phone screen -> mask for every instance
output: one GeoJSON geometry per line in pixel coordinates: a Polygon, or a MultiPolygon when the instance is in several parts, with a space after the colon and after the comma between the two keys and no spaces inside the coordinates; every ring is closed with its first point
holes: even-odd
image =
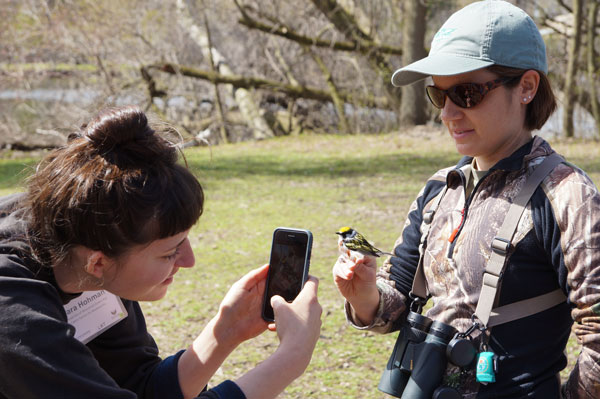
{"type": "Polygon", "coordinates": [[[308,274],[308,266],[309,262],[311,241],[310,232],[297,230],[297,231],[287,229],[283,230],[277,229],[274,234],[270,260],[270,264],[265,292],[265,296],[263,308],[263,318],[270,321],[274,319],[273,309],[270,304],[270,298],[274,295],[279,295],[289,302],[293,301],[301,290],[308,274]]]}

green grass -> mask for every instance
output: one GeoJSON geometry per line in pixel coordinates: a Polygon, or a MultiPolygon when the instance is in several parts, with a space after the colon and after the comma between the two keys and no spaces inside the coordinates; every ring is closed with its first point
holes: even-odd
{"type": "MultiPolygon", "coordinates": [[[[206,196],[205,213],[190,234],[196,257],[196,267],[179,272],[166,298],[159,302],[143,304],[149,327],[164,356],[186,347],[215,313],[229,286],[246,272],[268,261],[272,231],[279,226],[306,228],[314,233],[314,242],[310,273],[320,278],[319,297],[324,310],[322,331],[311,364],[304,375],[293,383],[280,397],[285,398],[387,398],[375,388],[392,348],[396,334],[384,336],[354,330],[346,324],[342,309],[342,301],[332,281],[331,268],[337,257],[337,236],[333,233],[342,225],[352,225],[365,234],[381,249],[391,249],[402,228],[408,208],[426,179],[438,169],[454,164],[459,158],[450,140],[440,131],[415,135],[319,136],[306,135],[296,138],[279,138],[267,141],[186,150],[188,163],[204,186],[206,196]]],[[[254,340],[243,344],[228,358],[211,382],[216,384],[226,378],[234,379],[268,356],[277,346],[276,334],[267,332],[254,340]]],[[[600,143],[571,141],[552,143],[558,151],[588,172],[595,182],[600,182],[600,160],[597,156],[600,143]]],[[[20,183],[30,170],[33,160],[0,160],[0,194],[18,191],[20,183]]],[[[571,363],[579,350],[572,340],[568,350],[571,363]]]]}
{"type": "Polygon", "coordinates": [[[15,192],[24,190],[24,182],[27,176],[29,176],[33,171],[38,159],[34,158],[27,158],[9,159],[9,153],[5,153],[0,159],[0,196],[15,192]]]}

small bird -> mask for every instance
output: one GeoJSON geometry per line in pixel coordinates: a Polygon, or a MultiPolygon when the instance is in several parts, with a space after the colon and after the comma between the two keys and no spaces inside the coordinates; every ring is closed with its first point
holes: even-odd
{"type": "Polygon", "coordinates": [[[357,252],[364,256],[365,255],[376,257],[380,257],[382,255],[394,256],[394,254],[381,251],[370,244],[364,236],[349,226],[345,226],[340,228],[336,233],[340,236],[338,241],[338,245],[341,252],[346,254],[349,258],[351,251],[357,252]]]}

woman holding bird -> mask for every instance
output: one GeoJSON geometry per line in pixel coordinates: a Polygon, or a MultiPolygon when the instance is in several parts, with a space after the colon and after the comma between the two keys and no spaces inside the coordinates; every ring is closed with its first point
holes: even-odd
{"type": "Polygon", "coordinates": [[[393,253],[378,271],[375,257],[341,255],[333,268],[334,281],[346,301],[347,318],[355,328],[387,333],[398,330],[411,310],[420,308],[429,297],[433,304],[424,314],[430,319],[444,323],[469,336],[477,349],[492,353],[495,360],[495,382],[479,382],[474,368],[447,366],[442,384],[456,388],[462,398],[600,398],[600,311],[600,194],[590,178],[580,169],[562,160],[546,175],[527,200],[508,240],[498,240],[505,218],[517,196],[527,185],[527,180],[547,158],[557,159],[549,143],[532,133],[543,125],[557,106],[547,75],[548,70],[544,42],[532,19],[520,9],[504,1],[488,0],[470,4],[451,16],[433,38],[429,56],[395,71],[392,80],[393,85],[402,86],[430,77],[432,81],[425,90],[463,158],[456,165],[436,172],[427,182],[410,208],[401,236],[397,240],[393,253]],[[494,282],[493,309],[499,309],[511,304],[530,303],[536,298],[556,293],[553,300],[529,314],[499,323],[491,323],[495,316],[480,317],[479,307],[484,289],[494,282]],[[564,351],[572,327],[581,349],[577,362],[566,381],[560,381],[559,372],[568,364],[564,351]],[[490,276],[488,264],[498,253],[503,257],[502,272],[490,276]],[[415,295],[415,279],[423,275],[427,294],[425,298],[415,295]]]}

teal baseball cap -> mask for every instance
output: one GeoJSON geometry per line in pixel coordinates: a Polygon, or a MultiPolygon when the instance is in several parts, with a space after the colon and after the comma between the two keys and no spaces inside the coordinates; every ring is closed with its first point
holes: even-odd
{"type": "Polygon", "coordinates": [[[392,76],[392,85],[397,86],[407,85],[431,76],[445,76],[461,74],[494,65],[498,65],[522,69],[533,69],[547,73],[546,47],[537,26],[525,11],[505,1],[497,0],[485,0],[470,4],[453,14],[433,37],[430,51],[427,57],[396,70],[392,76]]]}

